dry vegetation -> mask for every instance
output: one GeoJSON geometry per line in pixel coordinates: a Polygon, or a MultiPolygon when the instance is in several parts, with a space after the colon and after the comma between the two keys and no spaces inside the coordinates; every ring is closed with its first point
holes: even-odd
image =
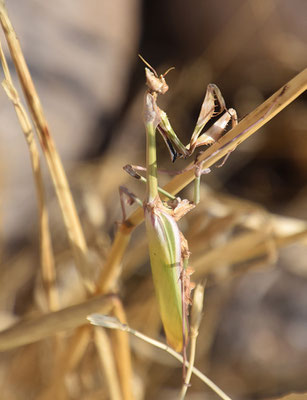
{"type": "MultiPolygon", "coordinates": [[[[5,78],[3,86],[8,98],[14,105],[19,122],[28,143],[36,188],[39,219],[39,260],[35,255],[35,245],[29,246],[15,256],[5,260],[0,286],[3,298],[10,298],[12,306],[1,313],[0,352],[0,390],[2,399],[106,399],[179,398],[181,382],[181,365],[168,354],[122,330],[111,330],[93,327],[85,318],[92,313],[108,314],[151,337],[163,341],[161,325],[148,266],[147,241],[142,227],[135,230],[143,221],[142,209],[136,209],[127,220],[113,230],[113,224],[120,218],[117,188],[122,178],[120,166],[126,163],[115,152],[102,162],[81,166],[71,178],[81,200],[77,211],[60,158],[57,152],[37,94],[13,28],[1,1],[0,19],[14,65],[17,71],[29,112],[23,106],[13,82],[2,49],[0,55],[5,78]],[[60,208],[56,216],[48,217],[48,207],[41,170],[38,145],[46,159],[60,208]],[[107,179],[112,169],[112,179],[107,179]]],[[[280,250],[292,245],[305,247],[307,238],[307,222],[301,219],[282,216],[270,212],[256,203],[212,189],[203,184],[201,202],[184,220],[181,225],[192,251],[191,264],[195,270],[193,281],[206,281],[205,314],[197,343],[196,364],[201,371],[210,371],[210,354],[224,307],[231,295],[231,282],[253,270],[262,271],[276,263],[280,250]]],[[[210,167],[263,126],[307,89],[307,69],[282,86],[269,98],[245,117],[217,143],[208,148],[201,156],[205,161],[204,167],[210,167]]],[[[193,170],[174,177],[165,186],[170,193],[177,194],[193,180],[193,170]]],[[[193,377],[190,398],[219,398],[204,383],[193,377]]],[[[184,72],[190,75],[201,67],[199,61],[184,72]]],[[[212,370],[223,386],[222,373],[212,370]]],[[[228,387],[236,393],[234,380],[228,387]]],[[[302,398],[290,396],[289,400],[302,398]]],[[[185,196],[191,195],[187,188],[185,196]]]]}

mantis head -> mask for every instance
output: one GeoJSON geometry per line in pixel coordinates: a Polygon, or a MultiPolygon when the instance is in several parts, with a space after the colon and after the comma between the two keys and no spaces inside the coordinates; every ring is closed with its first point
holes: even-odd
{"type": "Polygon", "coordinates": [[[150,92],[153,93],[160,94],[164,94],[168,91],[169,87],[166,82],[165,79],[166,74],[171,70],[175,68],[173,67],[169,68],[165,73],[158,76],[157,72],[156,71],[140,54],[139,56],[148,68],[145,68],[146,82],[147,87],[148,87],[150,92]]]}

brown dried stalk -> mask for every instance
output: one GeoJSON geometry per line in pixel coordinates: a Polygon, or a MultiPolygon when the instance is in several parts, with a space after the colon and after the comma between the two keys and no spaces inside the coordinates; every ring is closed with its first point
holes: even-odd
{"type": "Polygon", "coordinates": [[[47,302],[50,310],[54,311],[58,309],[58,295],[55,283],[56,274],[49,227],[48,213],[45,200],[45,196],[38,148],[34,139],[33,130],[28,115],[21,102],[13,83],[2,47],[0,42],[0,58],[5,77],[5,79],[2,84],[7,95],[13,104],[21,127],[28,145],[35,184],[39,214],[40,238],[40,246],[41,268],[42,278],[44,287],[46,290],[47,302]]]}
{"type": "Polygon", "coordinates": [[[110,295],[108,296],[101,296],[95,297],[80,304],[68,307],[27,321],[23,321],[5,330],[0,332],[0,351],[8,350],[16,347],[35,342],[44,338],[52,336],[58,332],[76,328],[85,324],[86,318],[90,313],[100,311],[107,314],[109,313],[113,306],[114,296],[110,295]]]}
{"type": "Polygon", "coordinates": [[[90,292],[94,292],[94,285],[89,275],[88,261],[87,256],[88,250],[80,222],[63,167],[52,138],[49,129],[42,107],[39,97],[37,93],[25,60],[18,40],[15,32],[7,13],[5,6],[5,0],[0,0],[0,22],[2,26],[17,73],[39,138],[42,149],[47,161],[48,166],[54,185],[61,209],[76,265],[83,278],[85,286],[90,292]]]}
{"type": "Polygon", "coordinates": [[[95,343],[102,368],[106,375],[106,379],[109,393],[111,400],[121,400],[122,398],[115,365],[114,358],[114,354],[112,351],[112,346],[109,337],[103,328],[95,328],[95,333],[94,337],[95,343]]]}

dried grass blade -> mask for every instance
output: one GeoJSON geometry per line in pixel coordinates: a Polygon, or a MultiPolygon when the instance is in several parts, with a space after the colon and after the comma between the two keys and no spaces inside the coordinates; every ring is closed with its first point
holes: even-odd
{"type": "Polygon", "coordinates": [[[110,398],[112,400],[121,400],[122,398],[120,390],[120,386],[118,380],[113,354],[110,341],[107,334],[104,329],[100,328],[96,328],[94,334],[95,334],[94,338],[97,349],[100,362],[102,369],[106,377],[110,398]]]}
{"type": "Polygon", "coordinates": [[[5,79],[2,84],[7,95],[13,104],[22,130],[29,148],[30,157],[35,184],[37,199],[39,213],[40,241],[41,272],[42,274],[43,284],[45,288],[49,310],[54,311],[58,309],[58,295],[55,283],[56,275],[55,266],[50,234],[49,225],[48,213],[45,200],[45,195],[38,148],[34,139],[33,130],[28,115],[21,102],[12,80],[3,50],[0,42],[0,58],[4,73],[5,79]]]}
{"type": "MultiPolygon", "coordinates": [[[[128,333],[120,330],[116,330],[112,333],[114,338],[115,344],[113,348],[114,354],[119,376],[121,389],[124,400],[133,400],[134,398],[132,388],[132,368],[130,347],[128,333]]],[[[113,312],[116,318],[120,321],[125,324],[126,322],[126,317],[125,312],[121,303],[119,300],[115,300],[113,304],[114,304],[113,312]]]]}
{"type": "Polygon", "coordinates": [[[89,272],[87,254],[88,250],[87,246],[76,209],[62,164],[49,130],[39,97],[37,93],[25,60],[20,45],[13,27],[7,13],[5,6],[5,0],[0,0],[0,20],[19,79],[39,138],[42,149],[47,161],[48,166],[54,185],[60,206],[76,265],[84,280],[85,285],[89,291],[94,292],[94,286],[89,276],[89,272]]]}
{"type": "Polygon", "coordinates": [[[58,332],[76,328],[85,324],[86,316],[92,312],[96,312],[99,310],[105,313],[109,313],[113,305],[114,296],[98,296],[80,304],[68,307],[61,310],[38,317],[28,321],[23,321],[1,332],[0,333],[0,351],[8,350],[16,347],[35,342],[42,339],[52,336],[58,332]]]}

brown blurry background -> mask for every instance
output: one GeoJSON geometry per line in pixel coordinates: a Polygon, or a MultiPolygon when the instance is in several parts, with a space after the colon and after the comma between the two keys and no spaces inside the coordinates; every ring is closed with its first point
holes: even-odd
{"type": "MultiPolygon", "coordinates": [[[[144,90],[144,66],[137,56],[139,52],[160,74],[172,65],[177,68],[166,77],[171,90],[158,102],[167,112],[175,130],[186,144],[189,140],[207,84],[212,81],[219,86],[228,106],[237,109],[239,120],[307,66],[307,4],[305,0],[220,0],[112,1],[78,0],[46,2],[42,0],[7,1],[7,7],[41,98],[52,133],[67,172],[88,242],[95,257],[105,258],[116,229],[115,222],[121,219],[118,188],[123,183],[142,198],[144,188],[125,175],[121,167],[127,163],[144,165],[144,131],[142,121],[142,102],[144,90]]],[[[252,269],[241,266],[231,272],[224,262],[219,271],[211,271],[205,297],[205,315],[200,336],[196,365],[235,399],[267,399],[298,391],[307,391],[307,239],[281,249],[252,269]]],[[[304,225],[307,215],[307,174],[306,95],[303,95],[232,153],[224,167],[203,178],[204,201],[186,228],[186,237],[194,238],[190,228],[196,220],[240,213],[245,206],[247,215],[261,209],[262,217],[271,213],[300,220],[304,225]],[[215,214],[217,205],[228,210],[215,214]]],[[[47,311],[38,277],[39,261],[37,208],[28,152],[12,107],[4,93],[0,90],[0,168],[1,210],[0,328],[4,329],[20,319],[47,311]]],[[[130,326],[155,336],[159,333],[159,317],[156,309],[142,228],[137,229],[124,261],[120,290],[130,326]]],[[[40,342],[0,354],[0,397],[6,399],[42,399],[51,379],[48,373],[48,343],[40,342]]],[[[135,399],[176,399],[181,382],[181,367],[132,338],[135,399]]],[[[84,293],[73,266],[61,217],[47,171],[45,172],[52,237],[56,260],[61,307],[82,301],[84,293]]],[[[101,376],[91,374],[96,367],[94,347],[90,345],[77,370],[68,378],[66,398],[77,399],[109,398],[101,376]]],[[[214,399],[218,397],[193,377],[188,399],[214,399]]],[[[169,169],[170,163],[162,141],[158,139],[159,159],[162,166],[169,169]]],[[[209,245],[226,241],[228,236],[221,231],[209,245]]],[[[259,229],[265,229],[271,222],[268,218],[259,229]]],[[[186,164],[180,160],[175,166],[178,170],[186,164]]],[[[196,271],[194,280],[204,278],[196,271]]]]}

